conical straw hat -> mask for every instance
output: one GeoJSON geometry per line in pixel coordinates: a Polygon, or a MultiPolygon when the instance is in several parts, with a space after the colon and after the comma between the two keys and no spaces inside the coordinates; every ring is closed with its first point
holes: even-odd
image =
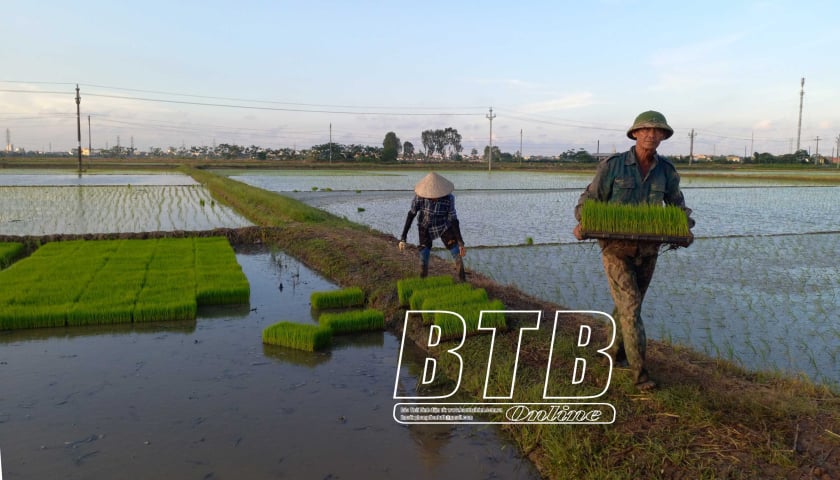
{"type": "Polygon", "coordinates": [[[424,198],[440,198],[448,195],[454,191],[454,184],[450,181],[434,172],[433,172],[428,174],[416,184],[414,190],[417,195],[424,198]]]}

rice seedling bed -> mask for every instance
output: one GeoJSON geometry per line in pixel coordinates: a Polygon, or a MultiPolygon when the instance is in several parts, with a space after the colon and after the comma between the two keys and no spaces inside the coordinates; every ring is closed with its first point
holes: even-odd
{"type": "Polygon", "coordinates": [[[382,330],[385,328],[383,312],[373,309],[366,309],[364,310],[353,310],[344,312],[328,313],[322,313],[318,320],[319,324],[330,329],[335,334],[355,333],[358,332],[382,330]]]}
{"type": "Polygon", "coordinates": [[[674,206],[663,206],[647,204],[635,205],[601,202],[589,200],[583,204],[581,212],[581,232],[585,238],[623,239],[672,243],[685,245],[690,242],[691,234],[688,227],[687,218],[683,210],[674,206]]]}
{"type": "Polygon", "coordinates": [[[319,310],[328,309],[346,308],[360,306],[364,304],[365,296],[361,288],[357,287],[350,287],[345,289],[330,291],[314,291],[310,296],[310,300],[312,307],[319,310]]]}
{"type": "Polygon", "coordinates": [[[150,240],[110,240],[53,242],[42,246],[29,257],[0,272],[0,330],[27,328],[195,319],[198,306],[209,304],[240,304],[249,302],[250,287],[227,240],[221,237],[205,238],[169,238],[150,240]]]}
{"type": "Polygon", "coordinates": [[[332,337],[332,330],[328,327],[320,325],[311,325],[285,321],[281,321],[265,328],[262,333],[262,339],[264,344],[277,345],[300,350],[311,351],[320,350],[330,346],[332,337]]]}

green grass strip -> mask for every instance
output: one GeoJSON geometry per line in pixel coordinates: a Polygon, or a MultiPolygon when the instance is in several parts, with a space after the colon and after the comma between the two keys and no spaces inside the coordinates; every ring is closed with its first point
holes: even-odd
{"type": "Polygon", "coordinates": [[[197,169],[186,167],[180,169],[205,186],[213,196],[238,211],[254,224],[264,226],[280,226],[289,222],[331,222],[343,224],[348,223],[333,215],[293,199],[234,180],[197,169]]]}
{"type": "Polygon", "coordinates": [[[320,315],[318,321],[320,325],[330,328],[334,334],[354,333],[355,332],[383,330],[385,326],[384,321],[384,314],[380,311],[373,309],[368,309],[364,310],[356,310],[344,312],[332,313],[324,313],[320,315]]]}
{"type": "Polygon", "coordinates": [[[442,275],[423,278],[418,277],[414,277],[403,279],[397,281],[398,298],[401,306],[408,306],[411,296],[415,291],[447,285],[454,284],[454,279],[450,276],[442,275]]]}
{"type": "Polygon", "coordinates": [[[24,252],[24,244],[17,242],[0,242],[0,269],[4,269],[13,263],[16,258],[24,252]]]}
{"type": "Polygon", "coordinates": [[[583,205],[581,211],[581,228],[582,232],[681,237],[689,236],[689,231],[686,213],[677,206],[664,206],[648,204],[632,205],[602,202],[587,200],[583,205]]]}
{"type": "Polygon", "coordinates": [[[346,308],[363,305],[365,298],[364,292],[358,287],[350,287],[344,289],[332,291],[316,291],[311,293],[310,300],[312,308],[319,309],[325,309],[346,308]]]}
{"type": "Polygon", "coordinates": [[[262,341],[266,344],[277,345],[300,350],[311,351],[319,350],[327,347],[331,344],[332,334],[332,330],[327,327],[319,325],[302,324],[291,322],[279,322],[265,328],[262,333],[262,341]]]}

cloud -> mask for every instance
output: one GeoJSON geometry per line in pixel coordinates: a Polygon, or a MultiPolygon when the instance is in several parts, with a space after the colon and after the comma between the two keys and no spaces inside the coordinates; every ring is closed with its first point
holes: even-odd
{"type": "Polygon", "coordinates": [[[534,114],[549,113],[592,106],[595,102],[593,101],[594,95],[590,92],[580,92],[538,102],[527,104],[521,107],[521,113],[534,114]]]}
{"type": "Polygon", "coordinates": [[[652,54],[648,61],[657,78],[650,88],[651,91],[686,92],[695,91],[704,87],[726,83],[733,73],[730,58],[733,47],[741,39],[741,35],[731,34],[694,43],[662,49],[652,54]]]}

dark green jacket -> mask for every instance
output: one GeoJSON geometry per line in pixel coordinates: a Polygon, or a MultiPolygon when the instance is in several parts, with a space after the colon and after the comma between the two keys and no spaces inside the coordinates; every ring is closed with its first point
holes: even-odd
{"type": "Polygon", "coordinates": [[[654,162],[645,178],[641,176],[633,146],[629,151],[612,156],[600,162],[594,178],[581,195],[575,209],[575,217],[580,222],[580,210],[585,200],[590,199],[599,201],[632,204],[649,203],[659,205],[665,204],[680,207],[687,213],[689,227],[694,227],[694,221],[690,216],[692,210],[686,207],[684,197],[679,186],[680,178],[674,165],[664,157],[655,154],[654,162]]]}

